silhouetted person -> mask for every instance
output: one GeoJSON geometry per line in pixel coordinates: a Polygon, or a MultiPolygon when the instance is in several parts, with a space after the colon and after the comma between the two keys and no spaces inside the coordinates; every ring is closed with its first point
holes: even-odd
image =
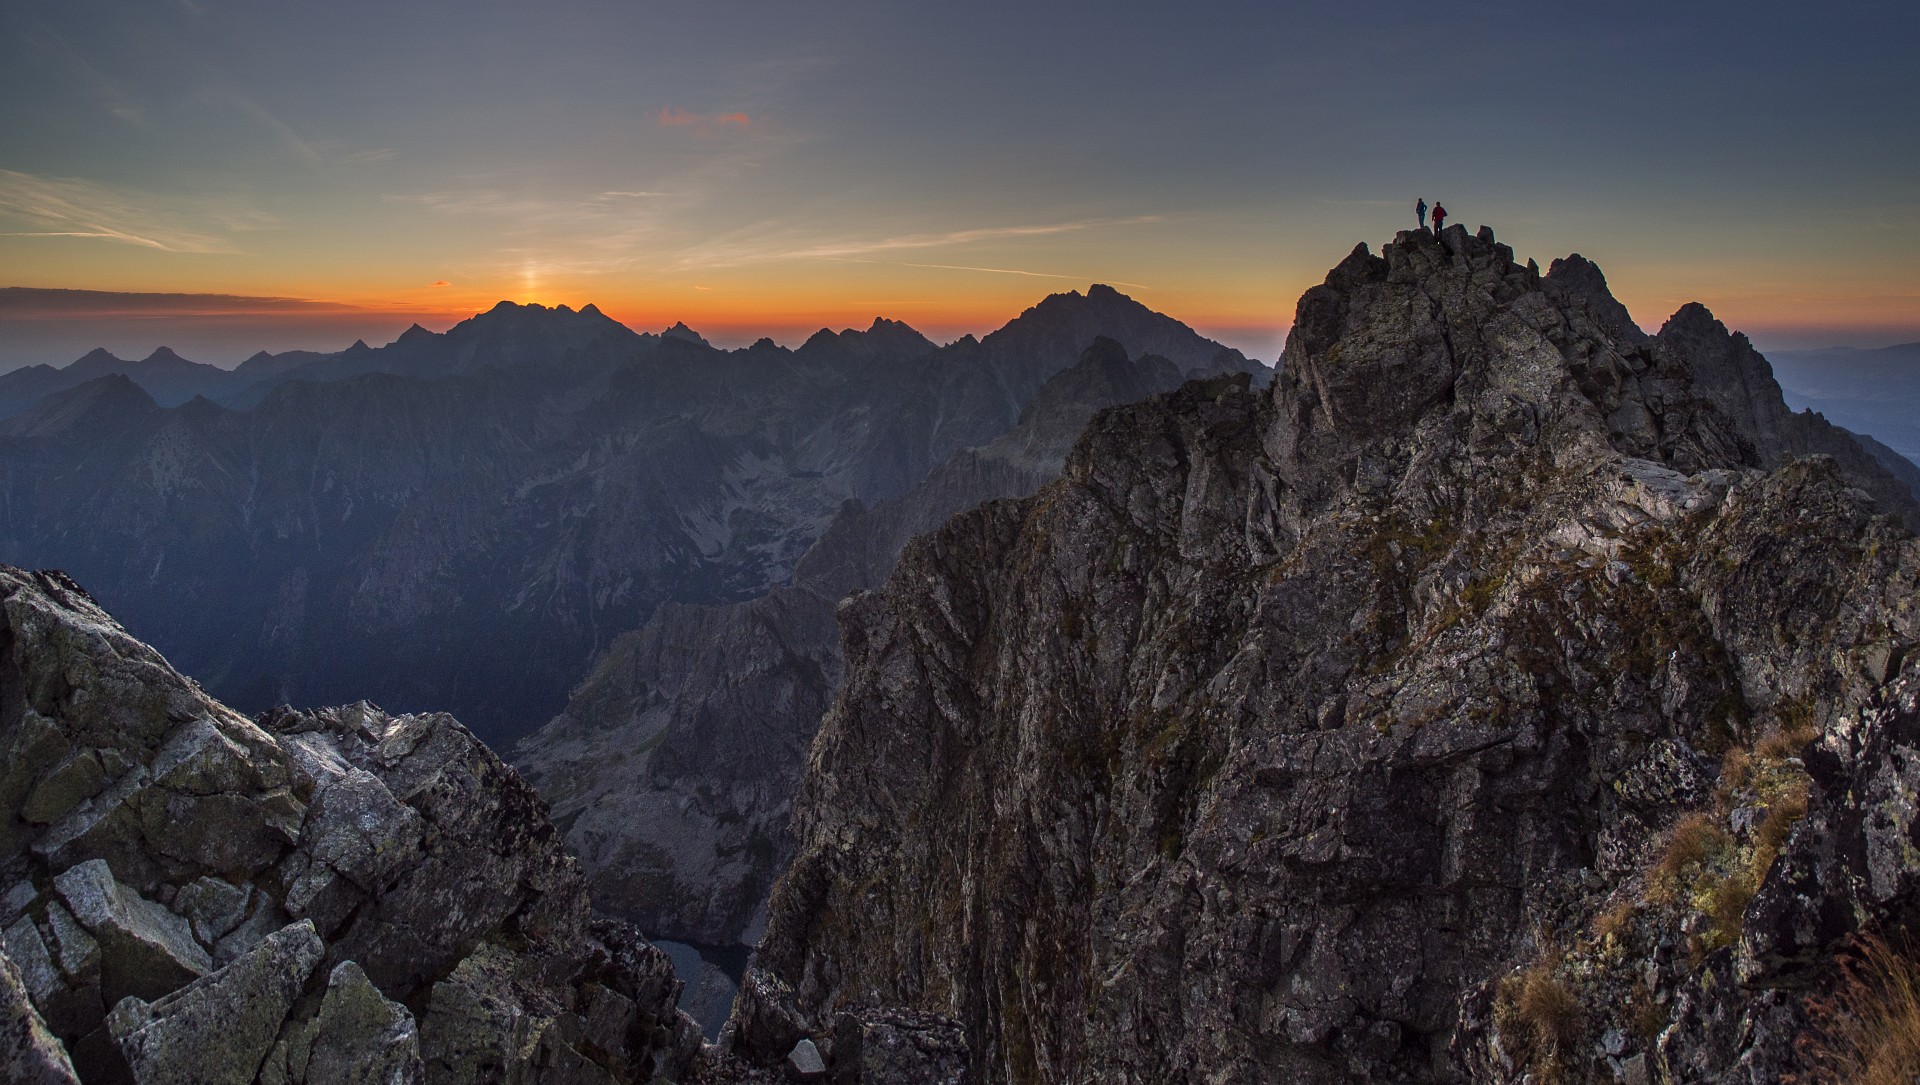
{"type": "Polygon", "coordinates": [[[1420,198],[1416,204],[1416,215],[1420,229],[1425,229],[1427,213],[1428,208],[1424,198],[1420,198]]]}
{"type": "Polygon", "coordinates": [[[1443,206],[1436,202],[1432,209],[1433,227],[1437,236],[1443,228],[1443,224],[1447,213],[1443,206]]]}

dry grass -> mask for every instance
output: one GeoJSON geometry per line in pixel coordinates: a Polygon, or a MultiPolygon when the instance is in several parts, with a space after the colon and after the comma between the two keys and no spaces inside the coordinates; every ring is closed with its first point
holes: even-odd
{"type": "Polygon", "coordinates": [[[1920,964],[1877,937],[1859,940],[1841,966],[1841,979],[1834,996],[1808,1002],[1818,1031],[1805,1047],[1814,1071],[1811,1080],[1826,1085],[1908,1085],[1920,1079],[1920,964]]]}
{"type": "Polygon", "coordinates": [[[1571,1048],[1577,1038],[1580,1025],[1581,1009],[1571,990],[1560,977],[1555,962],[1544,960],[1530,967],[1521,975],[1515,1005],[1517,1017],[1527,1027],[1534,1050],[1554,1054],[1571,1048]]]}
{"type": "Polygon", "coordinates": [[[1670,900],[1680,889],[1683,874],[1727,853],[1733,844],[1730,836],[1709,812],[1697,811],[1681,817],[1667,832],[1665,842],[1648,876],[1650,900],[1670,900]]]}
{"type": "Polygon", "coordinates": [[[1753,755],[1749,750],[1741,747],[1732,747],[1724,754],[1721,767],[1719,791],[1721,795],[1729,795],[1735,793],[1749,785],[1753,778],[1756,767],[1753,755]]]}
{"type": "Polygon", "coordinates": [[[1727,947],[1737,941],[1743,929],[1745,910],[1757,891],[1759,883],[1745,871],[1738,870],[1724,876],[1711,879],[1699,894],[1698,904],[1709,920],[1709,928],[1704,934],[1703,949],[1727,947]]]}
{"type": "Polygon", "coordinates": [[[1654,1046],[1659,1036],[1667,1026],[1667,1011],[1645,979],[1641,978],[1635,982],[1627,998],[1627,1023],[1634,1035],[1650,1048],[1654,1046]]]}
{"type": "Polygon", "coordinates": [[[1499,985],[1494,1014],[1495,1022],[1517,1060],[1529,1071],[1529,1079],[1541,1085],[1558,1085],[1568,1079],[1568,1065],[1577,1045],[1582,1025],[1583,1011],[1571,988],[1561,974],[1563,958],[1549,930],[1540,933],[1541,956],[1528,966],[1506,977],[1499,985]]]}
{"type": "Polygon", "coordinates": [[[1596,916],[1593,921],[1592,930],[1594,937],[1603,944],[1624,935],[1639,906],[1637,902],[1627,897],[1616,901],[1596,916]]]}
{"type": "Polygon", "coordinates": [[[1803,775],[1787,782],[1770,795],[1765,816],[1755,830],[1755,846],[1751,867],[1756,882],[1764,879],[1790,835],[1793,828],[1808,812],[1810,782],[1803,775]]]}
{"type": "Polygon", "coordinates": [[[1819,737],[1819,730],[1809,717],[1799,716],[1789,721],[1783,728],[1770,731],[1755,744],[1753,751],[1755,757],[1767,761],[1777,762],[1798,757],[1813,740],[1819,737]]]}

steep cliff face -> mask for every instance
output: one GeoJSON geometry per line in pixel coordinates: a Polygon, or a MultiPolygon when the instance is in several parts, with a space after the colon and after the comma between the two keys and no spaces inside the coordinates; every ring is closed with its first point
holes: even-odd
{"type": "Polygon", "coordinates": [[[1592,275],[1516,266],[1507,247],[1458,227],[1401,235],[1376,258],[1361,246],[1302,298],[1280,376],[1270,394],[1220,379],[1098,415],[1057,480],[1029,499],[989,503],[908,546],[885,588],[843,606],[846,686],[823,722],[794,808],[800,853],[774,892],[768,932],[729,1027],[734,1052],[778,1060],[803,1036],[827,1049],[876,1005],[946,1015],[963,1026],[977,1082],[1602,1080],[1652,1073],[1761,1082],[1789,1067],[1792,1046],[1740,1040],[1790,1035],[1807,1022],[1782,960],[1822,977],[1836,940],[1856,923],[1779,881],[1813,876],[1804,833],[1780,850],[1802,795],[1818,817],[1840,820],[1841,767],[1809,786],[1794,754],[1812,736],[1857,752],[1890,676],[1914,670],[1920,546],[1862,492],[1855,462],[1789,462],[1693,363],[1718,334],[1642,336],[1592,275]],[[1794,953],[1759,948],[1762,927],[1793,932],[1794,953]],[[1742,927],[1771,907],[1823,918],[1742,927]],[[1682,845],[1710,829],[1719,848],[1694,856],[1682,845]]]}
{"type": "Polygon", "coordinates": [[[755,943],[764,931],[766,899],[774,879],[792,858],[789,807],[813,735],[842,678],[835,608],[849,592],[881,584],[907,540],[986,500],[1029,494],[1057,473],[1073,441],[1096,410],[1176,387],[1182,376],[1175,364],[1154,354],[1131,358],[1123,345],[1102,337],[1032,396],[1014,429],[982,447],[962,450],[908,493],[866,508],[850,502],[799,563],[794,582],[753,600],[721,607],[668,606],[605,653],[562,714],[518,747],[515,763],[550,802],[570,849],[582,859],[597,906],[635,921],[650,934],[706,944],[755,943]]]}
{"type": "Polygon", "coordinates": [[[65,576],[0,567],[0,885],[0,1018],[19,1080],[114,1082],[346,1083],[643,1081],[684,1072],[698,1052],[698,1032],[673,1006],[680,989],[666,957],[629,927],[591,914],[583,882],[532,790],[449,715],[390,716],[364,703],[316,712],[277,711],[252,722],[211,699],[121,628],[65,576]]]}

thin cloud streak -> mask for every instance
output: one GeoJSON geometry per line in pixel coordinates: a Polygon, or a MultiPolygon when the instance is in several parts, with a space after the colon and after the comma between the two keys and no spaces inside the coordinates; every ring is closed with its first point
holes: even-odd
{"type": "MultiPolygon", "coordinates": [[[[1037,272],[1024,270],[955,265],[898,262],[895,266],[992,273],[1031,277],[1053,278],[1092,282],[1103,281],[1110,285],[1122,286],[1142,290],[1152,290],[1149,286],[1117,280],[1102,280],[1096,277],[1037,272]]],[[[870,261],[857,261],[864,263],[879,263],[870,261]]]]}
{"type": "Polygon", "coordinates": [[[0,236],[19,237],[58,237],[104,239],[120,241],[167,251],[177,251],[168,249],[166,245],[152,239],[132,234],[114,231],[99,230],[95,231],[10,231],[0,236]]]}
{"type": "Polygon", "coordinates": [[[26,27],[25,38],[41,48],[56,55],[77,78],[89,86],[108,114],[119,120],[145,130],[151,130],[146,120],[144,106],[133,98],[120,84],[83,56],[63,37],[40,20],[29,18],[24,20],[26,27]]]}
{"type": "Polygon", "coordinates": [[[378,313],[388,307],[369,306],[319,299],[221,294],[99,291],[76,289],[21,287],[0,287],[0,321],[119,317],[189,317],[352,314],[378,313]]]}
{"type": "Polygon", "coordinates": [[[71,237],[108,240],[177,253],[205,254],[238,252],[230,240],[213,231],[213,227],[229,232],[271,227],[275,220],[244,206],[236,207],[210,200],[165,200],[143,193],[76,179],[47,177],[0,168],[0,220],[11,219],[42,229],[0,230],[11,236],[71,237]]]}
{"type": "Polygon", "coordinates": [[[753,122],[746,112],[732,112],[713,114],[697,114],[675,107],[662,107],[657,116],[657,122],[664,127],[686,127],[698,130],[708,130],[727,127],[752,128],[753,122]]]}
{"type": "Polygon", "coordinates": [[[252,117],[276,136],[280,143],[297,157],[314,168],[322,168],[327,164],[326,157],[317,149],[251,96],[232,88],[205,90],[199,97],[207,104],[228,106],[252,117]]]}
{"type": "Polygon", "coordinates": [[[1147,215],[1122,218],[1099,218],[1030,226],[985,227],[932,234],[914,234],[868,240],[848,240],[798,247],[768,247],[765,238],[746,237],[699,246],[682,255],[681,266],[715,268],[754,263],[812,259],[838,259],[882,252],[970,245],[985,242],[1064,234],[1099,228],[1145,224],[1163,221],[1165,216],[1147,215]]]}
{"type": "Polygon", "coordinates": [[[400,151],[390,148],[375,148],[361,151],[342,154],[332,159],[333,164],[355,166],[391,160],[399,156],[400,151]]]}

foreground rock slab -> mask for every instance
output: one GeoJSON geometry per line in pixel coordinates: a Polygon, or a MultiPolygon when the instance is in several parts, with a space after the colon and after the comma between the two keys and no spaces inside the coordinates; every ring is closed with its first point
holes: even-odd
{"type": "Polygon", "coordinates": [[[248,720],[212,700],[119,626],[65,576],[0,567],[0,1005],[14,1040],[12,1080],[80,1080],[298,1085],[512,1082],[639,1082],[686,1077],[700,1051],[696,1026],[673,1008],[680,989],[665,955],[627,926],[592,915],[582,879],[532,789],[449,715],[391,716],[365,703],[311,712],[280,710],[248,720]]]}

